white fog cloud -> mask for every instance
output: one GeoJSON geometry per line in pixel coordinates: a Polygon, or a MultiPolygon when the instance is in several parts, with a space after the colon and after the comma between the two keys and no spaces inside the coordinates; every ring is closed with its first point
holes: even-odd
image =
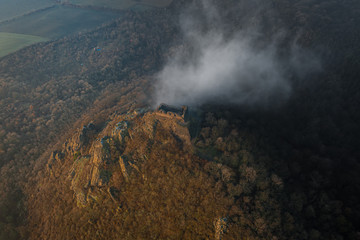
{"type": "Polygon", "coordinates": [[[168,61],[162,70],[157,75],[158,81],[155,98],[157,104],[164,102],[169,104],[180,105],[184,104],[194,106],[210,102],[216,102],[252,105],[265,105],[275,101],[287,99],[291,92],[291,86],[289,78],[289,71],[302,73],[307,72],[313,68],[319,61],[311,60],[313,56],[301,51],[301,48],[294,45],[293,50],[285,59],[279,56],[279,47],[276,38],[266,44],[257,44],[262,36],[256,29],[247,27],[227,37],[221,25],[221,20],[217,11],[208,1],[204,0],[201,3],[201,16],[194,17],[189,14],[184,14],[181,21],[181,25],[187,48],[180,48],[168,61]],[[212,22],[216,22],[216,26],[212,27],[212,22]]]}

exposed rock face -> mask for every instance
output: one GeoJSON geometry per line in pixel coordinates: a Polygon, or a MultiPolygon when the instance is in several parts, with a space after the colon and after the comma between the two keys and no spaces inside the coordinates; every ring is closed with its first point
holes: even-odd
{"type": "Polygon", "coordinates": [[[93,186],[101,186],[102,184],[102,182],[100,180],[100,172],[99,167],[100,169],[103,164],[103,146],[100,141],[95,141],[94,145],[93,146],[90,150],[91,154],[92,152],[91,158],[92,168],[91,172],[91,176],[90,185],[93,186]]]}
{"type": "Polygon", "coordinates": [[[215,236],[215,240],[221,240],[223,235],[225,232],[227,228],[227,218],[218,218],[214,220],[215,236]]]}
{"type": "Polygon", "coordinates": [[[94,124],[90,123],[86,126],[83,126],[83,127],[79,136],[79,144],[81,149],[84,146],[88,145],[88,144],[92,137],[94,137],[96,133],[96,129],[94,124]]]}
{"type": "Polygon", "coordinates": [[[76,158],[80,156],[81,155],[85,155],[87,151],[87,147],[89,147],[91,140],[95,137],[97,132],[94,124],[90,123],[86,126],[83,126],[83,128],[78,130],[71,139],[69,139],[64,143],[63,148],[65,153],[72,155],[76,158]]]}
{"type": "Polygon", "coordinates": [[[129,179],[129,173],[128,175],[129,169],[129,162],[125,160],[124,162],[124,158],[120,156],[119,158],[119,162],[122,174],[126,181],[130,180],[129,179]]]}
{"type": "Polygon", "coordinates": [[[62,161],[64,157],[64,153],[63,153],[60,151],[54,151],[51,155],[47,165],[47,169],[50,170],[51,170],[53,165],[56,163],[61,163],[61,161],[62,161]]]}
{"type": "MultiPolygon", "coordinates": [[[[96,127],[91,123],[81,129],[70,139],[64,145],[63,152],[54,152],[48,163],[50,169],[53,161],[59,161],[65,157],[69,161],[73,161],[71,170],[69,174],[69,180],[79,207],[85,207],[92,201],[97,201],[98,198],[105,193],[114,201],[118,201],[122,197],[117,195],[119,182],[129,180],[133,174],[142,174],[141,166],[152,150],[152,144],[158,144],[167,145],[171,138],[185,149],[191,150],[190,134],[185,121],[183,117],[178,114],[168,114],[165,118],[162,111],[148,112],[142,109],[138,109],[133,112],[113,116],[111,121],[99,132],[96,131],[96,127]]],[[[182,108],[183,116],[188,109],[182,108]]]]}
{"type": "Polygon", "coordinates": [[[74,194],[77,200],[78,206],[85,206],[87,202],[86,198],[87,196],[87,190],[89,186],[88,175],[90,174],[91,168],[90,163],[88,155],[87,157],[82,157],[74,161],[73,166],[71,170],[69,175],[71,179],[71,188],[74,192],[74,194]]]}

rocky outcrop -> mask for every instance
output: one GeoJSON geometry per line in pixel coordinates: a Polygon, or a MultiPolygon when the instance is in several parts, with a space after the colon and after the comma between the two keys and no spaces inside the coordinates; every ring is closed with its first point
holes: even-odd
{"type": "Polygon", "coordinates": [[[214,223],[215,233],[215,240],[220,240],[224,239],[222,237],[226,231],[227,227],[227,218],[223,218],[219,217],[220,218],[215,219],[214,223]]]}
{"type": "Polygon", "coordinates": [[[92,123],[87,124],[89,125],[84,126],[75,133],[73,137],[69,139],[64,143],[63,148],[64,152],[68,155],[72,155],[75,159],[81,155],[85,155],[88,150],[87,148],[89,147],[91,142],[94,138],[96,136],[97,132],[95,125],[92,123]]]}
{"type": "Polygon", "coordinates": [[[50,171],[52,169],[53,165],[57,163],[61,163],[64,157],[65,156],[63,152],[59,151],[56,151],[52,152],[48,161],[47,165],[47,169],[50,171]]]}
{"type": "Polygon", "coordinates": [[[151,153],[153,144],[159,144],[166,145],[170,142],[175,142],[185,149],[191,150],[190,134],[184,119],[175,114],[169,114],[165,117],[157,111],[153,112],[142,109],[137,110],[120,114],[115,114],[101,131],[97,131],[96,126],[91,123],[79,130],[64,144],[62,152],[54,152],[47,167],[52,168],[52,161],[60,161],[65,157],[67,161],[72,161],[72,167],[69,173],[69,180],[79,207],[85,207],[91,202],[96,201],[105,194],[114,201],[118,201],[122,198],[118,195],[120,182],[128,182],[131,177],[135,174],[142,176],[142,163],[147,160],[147,156],[151,153]]]}
{"type": "Polygon", "coordinates": [[[87,126],[83,126],[83,127],[80,133],[79,138],[79,147],[82,148],[88,145],[90,140],[94,137],[96,133],[96,129],[94,124],[93,123],[89,123],[87,126]]]}

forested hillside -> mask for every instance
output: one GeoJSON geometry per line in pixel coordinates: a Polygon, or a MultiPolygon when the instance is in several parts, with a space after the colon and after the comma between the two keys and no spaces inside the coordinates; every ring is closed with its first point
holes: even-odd
{"type": "Polygon", "coordinates": [[[294,44],[312,53],[320,62],[321,68],[312,74],[301,76],[301,72],[290,76],[292,91],[287,100],[273,107],[258,107],[220,103],[206,103],[196,107],[190,106],[190,121],[186,123],[159,120],[147,107],[152,106],[157,74],[178,49],[191,55],[191,44],[183,39],[178,20],[191,1],[175,1],[168,8],[141,12],[128,12],[118,20],[92,31],[44,43],[36,44],[0,59],[0,239],[251,239],[358,239],[360,226],[360,176],[359,150],[360,122],[359,104],[360,50],[360,5],[359,1],[285,0],[247,2],[249,1],[212,1],[224,23],[226,37],[242,28],[255,26],[263,32],[261,44],[265,44],[280,31],[285,33],[279,43],[284,56],[294,44]],[[118,124],[139,108],[148,109],[131,119],[125,140],[112,132],[119,128],[118,124]],[[123,157],[132,160],[137,160],[132,174],[126,175],[120,165],[123,157]],[[86,184],[82,179],[92,179],[94,167],[101,169],[99,174],[102,184],[86,184]],[[79,204],[79,189],[86,190],[88,204],[79,204]],[[90,128],[85,143],[80,136],[86,127],[90,128]],[[77,139],[71,149],[64,147],[73,139],[77,139]],[[238,14],[239,7],[246,9],[248,14],[238,14]],[[189,129],[188,140],[183,139],[185,129],[189,129]],[[101,164],[92,159],[101,155],[101,164]],[[103,150],[94,150],[101,142],[103,150]]]}
{"type": "MultiPolygon", "coordinates": [[[[146,88],[146,75],[155,71],[161,62],[162,48],[166,49],[168,43],[172,37],[174,30],[168,27],[170,21],[163,21],[165,17],[163,9],[145,14],[129,13],[122,19],[92,32],[47,43],[43,43],[26,48],[16,53],[3,58],[0,63],[1,79],[1,131],[1,144],[0,148],[2,173],[1,178],[1,193],[5,195],[14,189],[13,183],[19,189],[33,174],[32,169],[38,158],[54,143],[64,136],[72,128],[74,123],[81,117],[84,110],[94,108],[110,107],[128,92],[140,87],[144,92],[146,88]]],[[[7,224],[17,220],[7,220],[8,211],[17,211],[14,207],[18,204],[3,197],[6,211],[1,211],[2,217],[7,224]],[[7,204],[15,204],[11,207],[7,204]]],[[[134,101],[129,99],[126,104],[130,105],[134,101]]]]}

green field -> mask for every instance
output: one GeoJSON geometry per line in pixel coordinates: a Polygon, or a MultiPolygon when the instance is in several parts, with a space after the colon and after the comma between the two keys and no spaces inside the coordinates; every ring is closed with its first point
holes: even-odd
{"type": "Polygon", "coordinates": [[[58,5],[52,8],[32,14],[24,16],[13,21],[0,24],[0,32],[7,32],[38,36],[50,39],[55,39],[82,31],[89,30],[115,19],[120,16],[118,13],[76,8],[66,7],[58,5]]]}
{"type": "Polygon", "coordinates": [[[9,19],[23,15],[36,10],[48,7],[54,4],[56,2],[52,0],[0,0],[0,22],[9,19]]]}
{"type": "MultiPolygon", "coordinates": [[[[121,13],[114,11],[98,10],[91,8],[76,8],[66,5],[55,5],[55,0],[0,0],[0,57],[4,56],[31,44],[51,39],[57,39],[66,36],[93,29],[107,22],[109,22],[121,16],[121,13]]],[[[67,3],[82,6],[88,6],[108,8],[119,10],[123,10],[131,8],[141,10],[150,7],[167,7],[173,0],[77,0],[66,0],[67,3]]]]}
{"type": "Polygon", "coordinates": [[[29,35],[20,34],[8,33],[0,32],[0,57],[2,57],[12,52],[14,52],[26,46],[39,42],[45,41],[48,39],[40,37],[29,35]]]}
{"type": "Polygon", "coordinates": [[[149,7],[165,7],[169,5],[172,1],[173,0],[100,0],[70,0],[69,2],[72,4],[82,6],[92,6],[123,10],[138,6],[149,7]]]}

